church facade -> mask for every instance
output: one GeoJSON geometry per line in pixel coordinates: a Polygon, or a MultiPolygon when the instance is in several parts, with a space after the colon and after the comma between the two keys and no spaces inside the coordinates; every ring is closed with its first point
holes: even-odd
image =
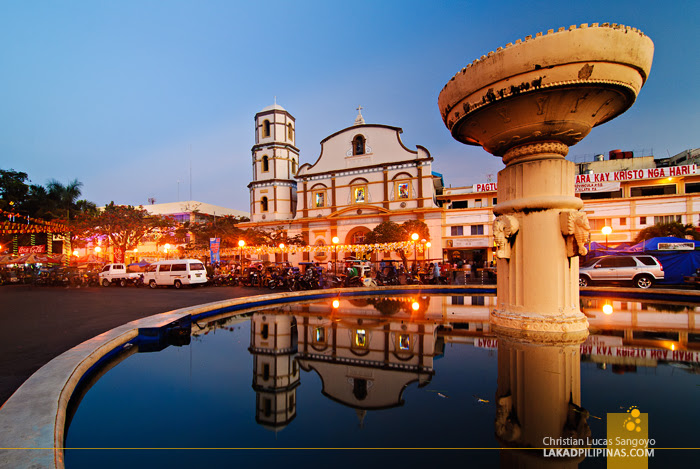
{"type": "MultiPolygon", "coordinates": [[[[328,246],[328,250],[299,254],[289,261],[330,261],[334,236],[344,245],[362,244],[365,235],[382,222],[389,220],[399,224],[409,220],[421,220],[429,227],[431,239],[439,240],[442,221],[442,210],[437,204],[435,196],[436,177],[432,173],[432,158],[428,150],[420,146],[412,151],[401,142],[402,129],[386,125],[364,123],[360,107],[354,124],[333,134],[321,141],[321,152],[315,162],[298,165],[300,152],[294,145],[294,118],[278,104],[256,113],[256,143],[253,147],[253,180],[250,185],[251,222],[243,225],[269,229],[284,228],[289,236],[302,235],[307,244],[315,246],[328,246]]],[[[390,252],[372,254],[374,261],[393,257],[390,252]]]]}

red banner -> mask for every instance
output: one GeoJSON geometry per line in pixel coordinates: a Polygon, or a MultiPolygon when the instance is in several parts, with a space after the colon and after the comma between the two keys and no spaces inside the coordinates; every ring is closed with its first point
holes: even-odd
{"type": "Polygon", "coordinates": [[[37,245],[35,246],[19,246],[18,249],[18,254],[21,255],[35,253],[45,253],[46,251],[46,245],[37,245]]]}

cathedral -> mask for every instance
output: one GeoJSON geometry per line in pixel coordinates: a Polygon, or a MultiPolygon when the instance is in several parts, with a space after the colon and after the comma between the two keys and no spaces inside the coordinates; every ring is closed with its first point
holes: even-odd
{"type": "MultiPolygon", "coordinates": [[[[250,222],[240,226],[287,230],[288,236],[301,235],[309,246],[329,246],[328,250],[297,254],[288,260],[295,262],[305,261],[320,262],[330,260],[333,238],[337,237],[340,244],[350,245],[361,244],[366,234],[382,222],[391,221],[400,224],[408,220],[421,220],[429,227],[431,239],[441,240],[442,209],[436,203],[436,187],[441,185],[441,176],[432,174],[431,167],[433,159],[427,149],[419,145],[415,150],[408,149],[401,141],[402,128],[385,125],[365,123],[360,106],[354,124],[321,140],[321,154],[312,162],[300,163],[299,151],[295,144],[296,125],[294,117],[280,105],[274,104],[255,114],[255,143],[252,149],[253,179],[250,183],[250,222]]],[[[373,253],[373,261],[391,258],[391,253],[373,253]]]]}

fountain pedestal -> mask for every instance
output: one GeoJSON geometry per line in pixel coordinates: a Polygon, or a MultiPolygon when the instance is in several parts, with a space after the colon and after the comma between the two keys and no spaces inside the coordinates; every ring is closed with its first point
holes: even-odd
{"type": "Polygon", "coordinates": [[[590,230],[582,202],[574,193],[575,165],[565,159],[569,147],[583,139],[593,127],[613,119],[631,106],[649,73],[653,55],[653,42],[636,28],[604,23],[569,28],[525,38],[480,58],[455,75],[441,92],[438,101],[443,119],[455,139],[468,145],[478,145],[496,156],[501,156],[506,166],[498,175],[498,203],[494,208],[495,219],[493,229],[498,261],[498,307],[492,312],[491,321],[497,326],[531,331],[570,332],[587,330],[588,324],[578,305],[578,256],[586,254],[585,242],[590,230]]]}
{"type": "Polygon", "coordinates": [[[583,205],[582,201],[574,196],[575,165],[564,159],[568,151],[567,145],[556,142],[519,145],[507,151],[503,158],[507,167],[498,173],[498,204],[495,208],[497,236],[505,246],[497,252],[498,282],[498,306],[491,314],[491,322],[499,326],[530,330],[560,332],[586,330],[588,325],[585,316],[580,312],[578,297],[578,257],[569,255],[567,248],[567,235],[561,233],[562,220],[574,215],[583,205]],[[511,225],[517,224],[518,230],[514,234],[512,228],[501,231],[501,224],[511,225]]]}

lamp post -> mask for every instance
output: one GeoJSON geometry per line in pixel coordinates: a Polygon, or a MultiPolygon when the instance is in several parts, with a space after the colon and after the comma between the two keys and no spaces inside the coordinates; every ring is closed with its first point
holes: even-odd
{"type": "Polygon", "coordinates": [[[164,246],[164,251],[166,256],[166,260],[168,259],[168,255],[170,248],[171,247],[169,243],[166,243],[164,246]]]}
{"type": "Polygon", "coordinates": [[[334,272],[336,276],[337,274],[337,246],[340,240],[338,240],[340,239],[336,236],[332,238],[332,242],[334,246],[335,261],[334,268],[334,272]]]}
{"type": "MultiPolygon", "coordinates": [[[[424,256],[429,253],[429,250],[431,246],[431,241],[430,243],[429,241],[425,243],[425,247],[424,256]]],[[[429,260],[430,260],[430,256],[428,255],[427,258],[429,260]]]]}
{"type": "Polygon", "coordinates": [[[612,228],[608,226],[604,226],[601,231],[605,235],[606,239],[606,250],[610,249],[609,248],[608,241],[608,237],[611,233],[612,232],[612,228]]]}
{"type": "Polygon", "coordinates": [[[284,259],[284,251],[285,245],[284,243],[280,243],[279,246],[281,253],[280,251],[281,256],[281,260],[283,263],[284,259]]]}
{"type": "Polygon", "coordinates": [[[239,259],[241,267],[241,275],[243,272],[243,265],[242,250],[245,245],[246,244],[244,240],[240,240],[238,241],[239,251],[239,259]]]}
{"type": "Polygon", "coordinates": [[[94,248],[94,249],[96,256],[99,262],[100,259],[100,257],[101,247],[99,245],[94,248]]]}
{"type": "Polygon", "coordinates": [[[417,247],[416,243],[419,238],[419,236],[417,233],[413,233],[411,236],[414,246],[414,265],[417,264],[417,247]]]}

